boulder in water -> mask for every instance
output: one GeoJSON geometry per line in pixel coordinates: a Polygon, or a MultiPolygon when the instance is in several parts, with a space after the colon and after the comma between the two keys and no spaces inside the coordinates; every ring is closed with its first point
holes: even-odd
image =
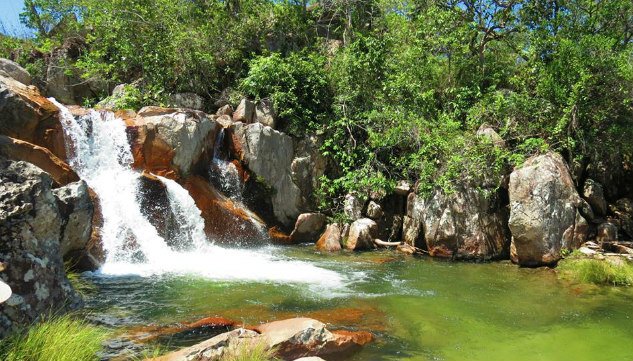
{"type": "Polygon", "coordinates": [[[295,227],[290,236],[294,242],[301,242],[316,241],[325,226],[327,219],[325,215],[318,213],[305,213],[298,216],[295,227]]]}
{"type": "Polygon", "coordinates": [[[582,231],[586,231],[579,213],[581,202],[571,177],[570,172],[564,160],[559,154],[550,152],[546,154],[530,157],[522,167],[513,171],[510,177],[509,191],[510,203],[510,212],[509,225],[512,235],[512,256],[513,261],[525,266],[537,266],[555,263],[561,258],[561,250],[577,248],[582,231]]]}
{"type": "Polygon", "coordinates": [[[63,219],[51,187],[53,181],[44,171],[26,162],[0,160],[0,206],[0,260],[6,264],[6,270],[0,273],[1,279],[11,287],[13,294],[6,302],[0,305],[0,337],[17,327],[29,325],[39,317],[45,314],[70,308],[79,305],[80,301],[65,276],[60,247],[60,242],[63,219]]]}
{"type": "Polygon", "coordinates": [[[342,232],[341,226],[337,223],[333,223],[328,225],[324,233],[321,235],[316,244],[316,249],[320,251],[333,252],[341,250],[342,232]]]}
{"type": "Polygon", "coordinates": [[[344,241],[345,247],[350,250],[364,250],[374,248],[374,241],[377,237],[378,230],[378,226],[376,222],[368,218],[362,218],[353,222],[350,227],[348,236],[344,241]]]}

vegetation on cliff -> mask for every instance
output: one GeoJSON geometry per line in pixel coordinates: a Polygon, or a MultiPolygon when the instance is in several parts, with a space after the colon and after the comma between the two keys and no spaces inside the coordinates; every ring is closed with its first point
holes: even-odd
{"type": "Polygon", "coordinates": [[[526,156],[552,149],[561,152],[574,169],[619,153],[626,159],[631,156],[633,123],[633,4],[627,0],[498,1],[482,0],[417,0],[410,2],[390,0],[327,1],[205,0],[188,1],[154,0],[28,0],[22,20],[39,33],[35,39],[20,41],[3,37],[0,56],[10,57],[28,68],[40,84],[44,81],[49,53],[72,39],[81,39],[80,54],[63,65],[68,72],[78,72],[85,82],[130,83],[140,79],[138,92],[122,106],[162,103],[170,93],[194,92],[208,99],[209,111],[218,99],[234,100],[240,96],[272,99],[278,112],[280,128],[294,136],[317,133],[324,136],[323,152],[340,166],[327,176],[320,192],[324,208],[332,208],[331,200],[348,191],[393,187],[400,178],[418,182],[420,191],[430,191],[436,184],[448,189],[455,178],[472,179],[502,173],[508,165],[520,164],[526,156]],[[505,147],[496,147],[488,139],[474,135],[483,122],[496,129],[505,142],[505,147]]]}

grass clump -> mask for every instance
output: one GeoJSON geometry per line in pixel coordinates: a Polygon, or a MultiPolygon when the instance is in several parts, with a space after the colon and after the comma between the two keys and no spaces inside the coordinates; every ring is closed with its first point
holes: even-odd
{"type": "Polygon", "coordinates": [[[603,260],[584,258],[572,258],[564,261],[559,264],[559,269],[563,275],[572,279],[577,282],[590,283],[601,285],[628,286],[633,285],[633,266],[625,261],[619,262],[614,262],[607,260],[603,260]]]}
{"type": "Polygon", "coordinates": [[[279,360],[275,356],[276,349],[270,349],[265,342],[256,342],[252,343],[248,342],[241,342],[230,346],[228,352],[222,356],[221,361],[275,361],[279,360]]]}
{"type": "Polygon", "coordinates": [[[106,337],[106,332],[101,328],[76,319],[69,315],[50,318],[35,324],[24,332],[18,332],[0,341],[0,359],[7,361],[79,361],[98,360],[97,354],[102,348],[102,343],[106,337]]]}

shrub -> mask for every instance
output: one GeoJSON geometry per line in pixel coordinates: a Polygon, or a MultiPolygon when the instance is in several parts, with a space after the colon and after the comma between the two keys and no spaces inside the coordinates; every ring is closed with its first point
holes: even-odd
{"type": "Polygon", "coordinates": [[[80,320],[76,320],[70,315],[48,318],[33,325],[25,332],[18,332],[9,336],[0,342],[0,359],[7,361],[69,361],[98,360],[97,353],[101,350],[106,334],[104,330],[80,320]]]}
{"type": "Polygon", "coordinates": [[[625,261],[621,263],[617,263],[606,260],[572,258],[561,261],[558,268],[564,277],[568,277],[577,282],[600,284],[619,286],[627,286],[633,284],[633,266],[625,261]]]}

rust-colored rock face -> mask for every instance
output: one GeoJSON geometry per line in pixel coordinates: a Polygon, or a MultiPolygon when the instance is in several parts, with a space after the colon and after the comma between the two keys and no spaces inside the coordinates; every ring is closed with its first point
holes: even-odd
{"type": "Polygon", "coordinates": [[[197,206],[200,210],[205,221],[205,233],[213,240],[223,243],[238,243],[244,241],[262,241],[265,236],[261,227],[263,224],[254,214],[250,214],[243,208],[217,191],[207,180],[199,176],[193,176],[186,179],[183,185],[189,192],[195,201],[197,206]]]}
{"type": "Polygon", "coordinates": [[[5,136],[0,135],[0,155],[13,160],[22,160],[34,164],[51,175],[55,182],[62,186],[79,180],[78,175],[70,168],[71,167],[47,149],[31,143],[5,136]]]}
{"type": "Polygon", "coordinates": [[[341,250],[341,244],[342,236],[341,238],[342,230],[339,224],[335,223],[327,226],[325,231],[318,240],[316,244],[316,250],[323,251],[332,252],[341,250]]]}
{"type": "Polygon", "coordinates": [[[133,168],[142,170],[173,179],[180,177],[177,171],[173,166],[174,150],[163,140],[157,137],[155,129],[148,129],[141,118],[125,118],[126,127],[126,131],[131,144],[131,149],[134,159],[133,168]]]}
{"type": "Polygon", "coordinates": [[[60,122],[59,111],[55,105],[40,94],[36,87],[25,85],[11,78],[0,76],[0,133],[10,137],[23,140],[49,149],[53,154],[62,159],[66,159],[64,144],[63,130],[60,122]]]}

